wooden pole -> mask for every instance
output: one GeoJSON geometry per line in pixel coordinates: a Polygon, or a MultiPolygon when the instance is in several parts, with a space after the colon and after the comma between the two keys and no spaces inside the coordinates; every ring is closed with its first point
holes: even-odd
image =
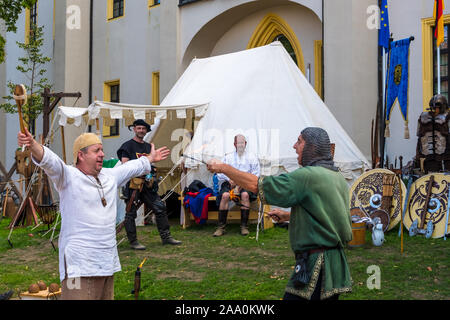
{"type": "Polygon", "coordinates": [[[2,212],[2,216],[5,217],[6,213],[7,202],[9,194],[10,188],[7,188],[5,197],[3,206],[2,210],[3,210],[2,212]]]}
{"type": "Polygon", "coordinates": [[[43,101],[44,99],[43,106],[43,135],[45,140],[47,136],[49,131],[50,123],[49,116],[50,118],[50,89],[48,88],[44,88],[43,101]]]}
{"type": "Polygon", "coordinates": [[[405,201],[401,201],[403,200],[402,197],[403,197],[402,192],[402,185],[401,174],[399,175],[397,175],[399,182],[400,201],[400,205],[401,223],[400,229],[401,227],[401,253],[402,255],[404,250],[403,241],[403,210],[402,205],[404,205],[405,201]]]}
{"type": "MultiPolygon", "coordinates": [[[[100,135],[100,125],[99,118],[96,118],[96,133],[99,137],[100,135]]],[[[94,101],[97,101],[97,96],[95,96],[94,101]]]]}
{"type": "Polygon", "coordinates": [[[61,131],[62,147],[63,160],[67,165],[66,154],[65,141],[64,126],[61,126],[61,131]]]}

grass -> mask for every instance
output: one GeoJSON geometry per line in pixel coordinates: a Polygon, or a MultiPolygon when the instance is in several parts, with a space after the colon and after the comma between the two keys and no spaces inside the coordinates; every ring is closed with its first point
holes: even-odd
{"type": "MultiPolygon", "coordinates": [[[[119,251],[122,271],[115,274],[115,300],[131,300],[136,268],[144,258],[148,259],[142,269],[140,299],[166,300],[278,300],[282,298],[285,286],[293,268],[293,255],[290,249],[287,230],[282,228],[273,228],[259,233],[259,241],[256,241],[256,225],[251,224],[249,238],[239,235],[239,225],[228,225],[225,237],[213,238],[214,225],[194,226],[184,230],[172,219],[171,234],[184,243],[179,246],[162,246],[156,226],[138,227],[138,238],[148,249],[144,251],[134,251],[128,248],[127,240],[120,244],[119,251]]],[[[345,249],[353,281],[353,293],[340,296],[342,300],[450,300],[449,240],[437,239],[427,239],[422,236],[411,237],[405,232],[404,254],[400,254],[400,239],[397,235],[398,227],[385,235],[386,240],[382,247],[373,246],[370,239],[371,233],[366,232],[366,244],[359,248],[345,249]],[[371,275],[366,268],[372,265],[379,266],[381,273],[381,289],[368,289],[367,282],[371,275]]],[[[59,283],[58,256],[49,242],[49,235],[43,237],[41,231],[46,227],[40,227],[31,232],[31,227],[16,229],[12,235],[13,249],[7,242],[9,220],[4,218],[0,225],[0,293],[12,289],[16,292],[13,297],[17,298],[17,291],[26,291],[31,283],[43,280],[48,284],[52,282],[59,283]]],[[[118,236],[118,240],[126,235],[123,231],[118,236]]]]}

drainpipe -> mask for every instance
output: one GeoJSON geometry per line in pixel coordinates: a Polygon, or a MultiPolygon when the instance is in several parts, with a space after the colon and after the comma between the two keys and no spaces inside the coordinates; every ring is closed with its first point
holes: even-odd
{"type": "MultiPolygon", "coordinates": [[[[89,85],[88,100],[89,106],[92,102],[92,86],[93,62],[93,1],[95,0],[90,0],[90,10],[89,31],[89,85]]],[[[88,127],[88,132],[92,132],[92,127],[90,124],[88,127]]]]}
{"type": "Polygon", "coordinates": [[[89,104],[93,103],[92,102],[92,82],[93,62],[93,0],[90,0],[90,25],[89,46],[89,95],[88,100],[89,98],[89,104]]]}

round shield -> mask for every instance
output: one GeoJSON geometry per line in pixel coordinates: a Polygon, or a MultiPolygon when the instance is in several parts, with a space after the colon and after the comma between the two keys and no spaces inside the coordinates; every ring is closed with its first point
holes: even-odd
{"type": "Polygon", "coordinates": [[[384,221],[383,230],[388,231],[394,228],[401,220],[402,211],[404,198],[406,194],[406,188],[403,182],[399,185],[399,180],[392,171],[385,169],[374,169],[366,172],[359,177],[353,184],[350,189],[350,208],[360,208],[359,212],[363,218],[366,214],[373,218],[372,215],[381,210],[389,213],[389,220],[380,216],[383,224],[384,221]],[[390,208],[383,208],[383,199],[387,199],[388,196],[391,196],[390,208]],[[383,188],[383,179],[386,183],[387,178],[391,178],[390,180],[392,184],[390,189],[385,187],[383,188]],[[389,189],[391,194],[383,194],[383,189],[385,190],[389,189]]]}
{"type": "MultiPolygon", "coordinates": [[[[404,219],[404,225],[409,231],[417,219],[415,227],[417,229],[415,234],[420,233],[426,236],[427,230],[433,230],[431,236],[433,238],[439,238],[444,236],[447,216],[449,192],[450,176],[440,173],[432,173],[419,178],[411,186],[407,207],[404,219]],[[434,178],[431,189],[427,209],[426,206],[426,202],[428,189],[431,176],[434,178]],[[433,224],[433,229],[428,224],[431,220],[433,224]],[[424,214],[425,208],[427,213],[424,214]]],[[[447,233],[450,233],[450,224],[448,224],[447,233]]]]}

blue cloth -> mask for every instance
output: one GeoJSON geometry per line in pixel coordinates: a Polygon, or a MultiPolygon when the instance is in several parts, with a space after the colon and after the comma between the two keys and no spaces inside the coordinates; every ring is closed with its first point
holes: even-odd
{"type": "Polygon", "coordinates": [[[398,99],[402,115],[405,121],[407,121],[408,111],[408,97],[409,75],[408,68],[409,70],[409,56],[410,38],[408,38],[392,42],[391,46],[389,62],[389,67],[387,81],[387,87],[386,110],[385,118],[388,122],[395,102],[398,99]]]}
{"type": "Polygon", "coordinates": [[[389,23],[388,7],[387,0],[382,0],[382,2],[380,10],[380,19],[379,40],[379,45],[385,48],[386,53],[389,49],[390,30],[389,23]]]}
{"type": "Polygon", "coordinates": [[[217,196],[219,193],[219,181],[216,173],[215,175],[214,173],[213,178],[213,190],[214,196],[217,196]]]}
{"type": "Polygon", "coordinates": [[[194,217],[196,224],[203,224],[207,221],[208,217],[208,197],[213,195],[213,191],[211,188],[204,188],[199,190],[199,192],[186,192],[183,203],[186,208],[189,208],[194,217]]]}

